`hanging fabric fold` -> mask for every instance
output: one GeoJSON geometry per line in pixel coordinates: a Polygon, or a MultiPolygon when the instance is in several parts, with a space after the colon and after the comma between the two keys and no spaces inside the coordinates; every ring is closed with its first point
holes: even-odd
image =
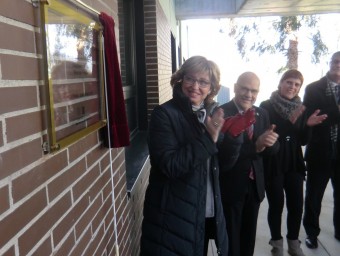
{"type": "Polygon", "coordinates": [[[108,147],[113,148],[128,146],[130,143],[128,126],[123,93],[121,76],[120,72],[116,42],[116,38],[114,29],[115,25],[113,18],[102,11],[99,16],[99,20],[103,26],[104,45],[106,69],[106,83],[108,111],[107,115],[108,117],[108,133],[104,134],[104,144],[108,147]]]}

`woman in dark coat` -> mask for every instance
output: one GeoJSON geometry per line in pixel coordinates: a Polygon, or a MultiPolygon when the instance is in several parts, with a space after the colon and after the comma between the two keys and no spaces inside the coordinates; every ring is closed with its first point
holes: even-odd
{"type": "Polygon", "coordinates": [[[220,72],[216,64],[200,56],[194,56],[185,61],[181,68],[172,75],[171,82],[173,89],[173,99],[155,108],[152,113],[149,128],[148,144],[149,148],[151,167],[149,182],[145,197],[141,242],[141,255],[146,256],[160,255],[165,256],[198,256],[207,255],[209,237],[215,239],[218,255],[227,255],[228,247],[226,228],[220,197],[220,191],[218,179],[219,173],[216,143],[219,133],[224,121],[223,116],[223,111],[215,108],[217,104],[213,100],[219,89],[220,72]]]}
{"type": "Polygon", "coordinates": [[[270,119],[270,123],[276,125],[276,131],[279,135],[280,150],[277,154],[264,157],[265,181],[266,194],[269,206],[268,215],[268,219],[271,235],[271,239],[269,243],[273,246],[272,255],[277,256],[283,256],[283,239],[281,233],[281,222],[284,203],[284,195],[286,195],[287,215],[287,232],[288,254],[295,256],[303,256],[304,254],[300,246],[300,242],[298,238],[301,223],[303,208],[303,183],[305,176],[305,165],[302,152],[302,145],[305,145],[307,141],[308,129],[306,126],[313,126],[322,122],[326,118],[326,114],[318,116],[319,111],[314,112],[308,119],[302,114],[305,109],[298,94],[301,88],[304,79],[301,73],[297,70],[292,69],[285,72],[282,76],[279,83],[278,90],[273,92],[269,100],[263,102],[259,105],[268,111],[270,119]]]}

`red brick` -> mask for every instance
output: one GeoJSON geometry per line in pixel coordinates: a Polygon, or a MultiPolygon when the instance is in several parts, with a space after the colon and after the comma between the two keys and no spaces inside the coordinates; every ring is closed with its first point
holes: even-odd
{"type": "Polygon", "coordinates": [[[55,175],[67,166],[67,156],[66,151],[63,151],[53,156],[46,161],[41,164],[30,171],[24,174],[13,180],[12,185],[12,191],[13,201],[16,202],[24,197],[35,189],[42,184],[55,175]]]}
{"type": "Polygon", "coordinates": [[[7,186],[3,186],[5,187],[0,188],[0,214],[1,214],[7,210],[8,210],[10,206],[9,199],[9,187],[7,186]]]}
{"type": "Polygon", "coordinates": [[[74,182],[85,172],[86,172],[85,160],[83,158],[82,160],[66,171],[61,175],[55,179],[48,185],[48,189],[49,201],[51,201],[55,198],[61,193],[71,187],[73,182],[74,182]]]}
{"type": "Polygon", "coordinates": [[[51,237],[50,236],[32,253],[32,256],[51,255],[52,249],[51,237]]]}
{"type": "MultiPolygon", "coordinates": [[[[84,231],[85,231],[92,226],[92,222],[94,217],[97,213],[99,209],[101,206],[102,202],[100,198],[98,198],[94,201],[93,201],[89,208],[85,210],[83,214],[81,217],[75,227],[75,231],[76,239],[78,239],[83,235],[84,231]]],[[[92,232],[96,232],[92,229],[91,227],[92,232]]]]}
{"type": "Polygon", "coordinates": [[[39,8],[34,8],[33,6],[30,2],[19,0],[1,0],[0,3],[0,15],[15,20],[32,25],[34,25],[38,26],[35,17],[39,17],[39,8]]]}
{"type": "Polygon", "coordinates": [[[33,218],[37,216],[47,205],[46,191],[43,189],[38,192],[17,208],[10,214],[2,220],[0,222],[0,248],[2,247],[30,222],[33,218]]]}
{"type": "Polygon", "coordinates": [[[52,206],[32,225],[20,236],[18,240],[19,250],[20,255],[26,255],[39,240],[43,237],[71,206],[71,197],[70,193],[68,193],[52,206]]]}
{"type": "Polygon", "coordinates": [[[98,142],[97,132],[94,132],[83,138],[72,145],[68,148],[70,162],[74,161],[76,159],[84,154],[91,148],[95,145],[99,143],[98,142]]]}
{"type": "Polygon", "coordinates": [[[114,220],[113,207],[110,209],[113,209],[109,211],[105,217],[104,222],[105,228],[108,229],[109,229],[111,225],[113,228],[114,224],[113,225],[114,220]]]}
{"type": "Polygon", "coordinates": [[[45,85],[40,85],[38,89],[38,97],[40,104],[40,106],[44,106],[49,103],[47,103],[49,95],[48,94],[48,89],[47,91],[48,87],[45,85]]]}
{"type": "Polygon", "coordinates": [[[108,152],[108,149],[103,147],[99,147],[99,146],[95,148],[90,152],[89,153],[86,158],[87,162],[87,166],[91,166],[106,153],[108,152]]]}
{"type": "Polygon", "coordinates": [[[41,111],[36,111],[38,112],[34,112],[12,117],[5,119],[7,128],[7,138],[8,142],[11,142],[25,137],[39,132],[43,131],[44,129],[42,122],[42,115],[43,115],[41,111]]]}
{"type": "Polygon", "coordinates": [[[53,255],[56,256],[62,256],[69,255],[70,251],[71,251],[75,244],[74,231],[72,231],[66,238],[62,245],[55,250],[54,249],[53,255]]]}
{"type": "MultiPolygon", "coordinates": [[[[108,238],[106,234],[103,226],[102,225],[98,233],[95,234],[95,238],[96,238],[98,245],[96,246],[95,244],[94,249],[95,250],[92,255],[107,255],[106,250],[106,246],[108,242],[108,238]]],[[[126,254],[121,254],[124,255],[126,254]]]]}
{"type": "Polygon", "coordinates": [[[36,87],[30,86],[26,86],[28,87],[10,87],[0,88],[0,114],[31,108],[36,107],[38,103],[37,102],[37,91],[36,87]],[[17,103],[20,102],[20,104],[17,103]]]}
{"type": "MultiPolygon", "coordinates": [[[[4,145],[3,139],[4,137],[2,126],[2,122],[0,120],[0,147],[4,145]]],[[[1,153],[0,155],[0,164],[1,162],[1,153]]]]}
{"type": "Polygon", "coordinates": [[[102,255],[102,253],[96,253],[96,251],[95,251],[98,246],[100,241],[101,241],[103,236],[104,236],[104,231],[103,226],[97,233],[93,235],[85,252],[84,251],[84,255],[102,255]]]}
{"type": "Polygon", "coordinates": [[[2,159],[2,166],[0,174],[0,180],[12,174],[17,171],[42,157],[42,150],[41,143],[42,145],[40,138],[35,140],[31,141],[9,150],[1,153],[2,159]]]}
{"type": "Polygon", "coordinates": [[[112,198],[108,198],[101,206],[92,221],[92,230],[97,230],[100,226],[104,225],[104,227],[106,226],[105,223],[105,216],[110,213],[109,212],[113,211],[112,198]]]}
{"type": "Polygon", "coordinates": [[[39,32],[35,32],[36,49],[36,53],[39,54],[43,54],[43,47],[42,34],[39,32]]]}
{"type": "Polygon", "coordinates": [[[10,247],[7,251],[2,254],[2,256],[15,256],[16,254],[15,253],[15,249],[13,245],[12,247],[10,247]]]}
{"type": "Polygon", "coordinates": [[[109,197],[111,197],[112,193],[112,186],[111,179],[109,183],[108,183],[102,188],[103,200],[105,200],[109,197]]]}
{"type": "Polygon", "coordinates": [[[68,256],[74,256],[85,255],[87,254],[83,254],[86,248],[90,242],[92,237],[91,230],[92,229],[88,228],[82,237],[78,240],[77,240],[75,248],[74,247],[72,251],[69,255],[68,253],[68,256]]]}
{"type": "Polygon", "coordinates": [[[74,200],[76,200],[93,185],[93,183],[100,175],[99,166],[97,165],[90,170],[74,185],[72,189],[73,193],[74,200]]]}
{"type": "Polygon", "coordinates": [[[40,72],[40,64],[41,60],[34,58],[19,56],[0,54],[1,68],[2,75],[2,79],[7,80],[37,80],[41,79],[40,72]],[[17,71],[20,70],[20,72],[17,71]]]}
{"type": "MultiPolygon", "coordinates": [[[[68,212],[66,216],[64,216],[60,223],[54,228],[52,232],[53,236],[53,240],[56,247],[57,246],[68,232],[72,229],[74,228],[75,223],[79,222],[78,221],[84,213],[86,214],[89,203],[86,197],[84,197],[73,206],[70,212],[68,212]]],[[[86,223],[87,226],[90,223],[86,223]]]]}
{"type": "Polygon", "coordinates": [[[4,36],[0,37],[0,48],[2,49],[6,49],[23,52],[35,53],[35,38],[34,40],[35,33],[32,31],[24,29],[18,27],[3,23],[0,23],[0,31],[6,31],[6,36],[4,36]]]}
{"type": "Polygon", "coordinates": [[[110,154],[109,150],[107,155],[106,153],[105,155],[100,161],[101,172],[105,172],[108,167],[109,167],[110,163],[110,157],[109,152],[110,154]]]}
{"type": "Polygon", "coordinates": [[[90,189],[88,193],[90,202],[91,201],[94,200],[102,191],[104,185],[108,183],[112,183],[110,181],[110,174],[109,172],[105,172],[104,174],[100,176],[100,177],[93,185],[90,189]]]}

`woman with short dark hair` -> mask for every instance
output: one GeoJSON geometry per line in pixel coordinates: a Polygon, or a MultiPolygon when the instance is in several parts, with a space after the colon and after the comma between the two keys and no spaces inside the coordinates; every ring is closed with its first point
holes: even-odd
{"type": "Polygon", "coordinates": [[[300,246],[299,235],[303,210],[303,186],[306,170],[301,146],[306,144],[308,135],[307,126],[313,126],[322,122],[326,118],[326,114],[318,116],[319,111],[314,112],[308,119],[303,113],[305,109],[298,95],[304,80],[303,75],[297,70],[293,69],[285,72],[281,78],[277,90],[273,92],[269,100],[262,102],[260,106],[268,111],[271,124],[276,124],[276,131],[279,135],[280,150],[277,154],[264,157],[265,183],[266,193],[269,205],[268,214],[268,221],[271,234],[271,239],[269,243],[273,246],[272,255],[279,256],[283,256],[283,240],[281,232],[281,222],[284,203],[284,197],[286,198],[287,214],[287,231],[288,254],[295,256],[305,256],[300,246]]]}

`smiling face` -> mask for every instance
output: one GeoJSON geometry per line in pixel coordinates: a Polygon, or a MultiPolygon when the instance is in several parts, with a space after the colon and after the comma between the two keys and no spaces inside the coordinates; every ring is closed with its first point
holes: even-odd
{"type": "Polygon", "coordinates": [[[235,95],[234,100],[238,107],[245,111],[251,108],[255,102],[257,98],[259,91],[260,82],[259,78],[253,73],[251,72],[247,72],[242,74],[239,78],[237,82],[234,86],[234,91],[235,95]]]}
{"type": "Polygon", "coordinates": [[[211,87],[210,78],[208,72],[199,72],[197,73],[190,73],[185,75],[182,82],[182,90],[185,95],[190,99],[192,105],[198,106],[203,102],[210,92],[211,91],[211,87]]]}
{"type": "Polygon", "coordinates": [[[287,99],[290,100],[297,96],[300,90],[302,83],[302,82],[300,79],[296,78],[288,78],[286,79],[281,81],[279,85],[279,93],[282,97],[287,99]]]}

